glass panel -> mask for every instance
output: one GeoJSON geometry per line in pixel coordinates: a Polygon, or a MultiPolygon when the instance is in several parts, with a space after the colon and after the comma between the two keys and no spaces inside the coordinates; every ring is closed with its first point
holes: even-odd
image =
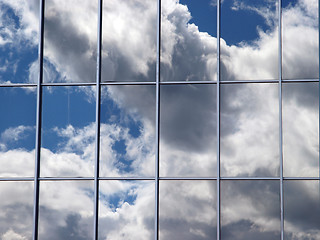
{"type": "Polygon", "coordinates": [[[37,67],[38,50],[39,8],[39,1],[23,1],[1,0],[0,3],[0,69],[0,84],[7,83],[36,83],[38,78],[37,67]]]}
{"type": "Polygon", "coordinates": [[[280,198],[279,181],[221,181],[221,223],[222,227],[221,232],[221,240],[248,240],[267,239],[280,240],[280,198]]]}
{"type": "Polygon", "coordinates": [[[0,193],[1,197],[0,206],[0,238],[4,240],[23,239],[32,239],[33,207],[33,182],[0,182],[0,193]]]}
{"type": "Polygon", "coordinates": [[[287,83],[282,85],[283,91],[283,140],[284,162],[284,176],[293,177],[315,177],[319,176],[319,83],[287,83]]]}
{"type": "Polygon", "coordinates": [[[100,181],[100,192],[99,215],[99,239],[135,239],[148,240],[154,238],[154,217],[155,201],[154,183],[150,181],[100,181]]]}
{"type": "Polygon", "coordinates": [[[220,42],[221,46],[221,80],[253,80],[278,79],[278,26],[277,28],[278,21],[277,4],[278,0],[223,0],[221,7],[221,38],[220,42]]]}
{"type": "Polygon", "coordinates": [[[61,181],[57,182],[40,182],[39,231],[39,239],[78,239],[91,239],[93,235],[93,198],[94,194],[93,185],[93,181],[72,181],[61,181]]]}
{"type": "Polygon", "coordinates": [[[8,88],[2,87],[0,90],[0,147],[0,177],[34,177],[34,170],[35,154],[34,150],[35,146],[36,102],[36,89],[31,87],[25,88],[18,88],[12,87],[8,88]]]}
{"type": "Polygon", "coordinates": [[[138,0],[132,0],[128,1],[103,1],[103,40],[102,44],[103,48],[102,57],[102,81],[155,81],[156,60],[157,48],[157,0],[150,0],[146,1],[138,0]]]}
{"type": "Polygon", "coordinates": [[[52,177],[78,177],[76,176],[88,177],[93,176],[94,159],[95,149],[95,134],[96,130],[95,121],[95,87],[43,87],[43,108],[41,154],[41,176],[52,177]]]}
{"type": "Polygon", "coordinates": [[[216,117],[216,85],[161,85],[160,116],[160,176],[209,177],[216,175],[216,117]]]}
{"type": "Polygon", "coordinates": [[[320,219],[320,194],[319,190],[320,188],[319,181],[284,181],[284,208],[285,240],[300,240],[307,239],[318,240],[320,235],[320,225],[319,227],[320,219]]]}
{"type": "Polygon", "coordinates": [[[155,94],[155,86],[145,85],[147,86],[102,86],[101,93],[102,95],[100,136],[101,134],[100,161],[100,176],[154,176],[155,148],[155,109],[156,105],[155,94]]]}
{"type": "Polygon", "coordinates": [[[97,15],[98,17],[97,5],[98,1],[86,0],[67,0],[63,1],[57,0],[46,0],[45,9],[44,38],[44,56],[45,60],[44,69],[44,82],[95,82],[96,66],[97,38],[97,15]]]}
{"type": "Polygon", "coordinates": [[[216,233],[216,181],[200,181],[160,181],[160,239],[192,240],[196,239],[207,240],[215,239],[216,233]]]}
{"type": "Polygon", "coordinates": [[[284,79],[290,79],[319,78],[319,34],[318,11],[318,0],[283,0],[282,12],[283,20],[283,53],[283,70],[282,74],[284,79]]]}
{"type": "Polygon", "coordinates": [[[162,1],[161,12],[161,81],[179,81],[216,80],[217,58],[217,44],[216,35],[217,15],[216,1],[208,0],[183,0],[179,1],[171,0],[162,1]]]}
{"type": "Polygon", "coordinates": [[[220,119],[221,149],[221,172],[222,176],[261,176],[259,177],[279,176],[279,113],[278,84],[237,84],[227,85],[225,84],[221,86],[221,115],[220,119]]]}

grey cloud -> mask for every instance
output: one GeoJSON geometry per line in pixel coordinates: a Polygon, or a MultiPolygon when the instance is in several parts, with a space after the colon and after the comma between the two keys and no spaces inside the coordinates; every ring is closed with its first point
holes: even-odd
{"type": "Polygon", "coordinates": [[[221,235],[222,239],[243,240],[268,240],[272,239],[273,240],[280,239],[280,231],[265,231],[254,223],[248,220],[242,219],[242,220],[228,224],[228,225],[222,227],[221,231],[221,235]]]}

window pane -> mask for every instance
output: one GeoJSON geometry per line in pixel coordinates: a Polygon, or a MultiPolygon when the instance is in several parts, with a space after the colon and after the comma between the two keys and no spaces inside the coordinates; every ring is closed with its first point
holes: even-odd
{"type": "Polygon", "coordinates": [[[278,84],[223,84],[221,87],[221,110],[220,114],[221,142],[221,175],[230,177],[239,176],[261,176],[259,177],[279,176],[279,113],[278,84]]]}
{"type": "Polygon", "coordinates": [[[7,83],[36,83],[38,79],[38,44],[39,14],[39,1],[23,1],[1,0],[0,3],[0,60],[0,84],[7,83]]]}
{"type": "Polygon", "coordinates": [[[278,25],[277,0],[223,0],[221,7],[221,38],[220,42],[221,46],[221,80],[253,80],[278,79],[278,25]]]}
{"type": "Polygon", "coordinates": [[[153,239],[154,235],[154,212],[155,206],[154,199],[155,201],[154,183],[150,181],[100,181],[100,192],[99,215],[99,239],[137,239],[146,240],[153,239]]]}
{"type": "Polygon", "coordinates": [[[0,235],[1,239],[5,240],[16,239],[32,239],[32,235],[33,211],[33,182],[0,182],[0,193],[1,197],[0,206],[0,235]]]}
{"type": "Polygon", "coordinates": [[[217,19],[216,15],[217,11],[215,1],[207,0],[180,0],[182,1],[164,0],[161,6],[161,81],[179,81],[216,80],[216,73],[217,65],[216,57],[217,48],[216,31],[217,19]]]}
{"type": "Polygon", "coordinates": [[[318,1],[314,0],[283,0],[282,12],[283,20],[283,64],[283,78],[288,79],[319,78],[319,35],[318,12],[318,1]]]}
{"type": "Polygon", "coordinates": [[[300,239],[319,239],[320,233],[320,225],[319,227],[320,219],[320,195],[319,190],[320,188],[319,181],[284,181],[284,207],[285,215],[284,213],[285,235],[285,239],[291,240],[300,239]]]}
{"type": "Polygon", "coordinates": [[[216,233],[216,181],[160,181],[160,239],[191,240],[197,239],[210,240],[215,239],[216,233]]]}
{"type": "Polygon", "coordinates": [[[95,122],[95,88],[87,87],[43,87],[43,108],[41,154],[41,176],[50,177],[78,177],[76,176],[88,177],[93,176],[94,159],[95,149],[95,133],[96,129],[95,122]]]}
{"type": "Polygon", "coordinates": [[[102,45],[103,49],[102,56],[102,81],[155,81],[156,59],[157,50],[156,46],[157,40],[157,0],[151,0],[145,1],[137,0],[129,1],[103,1],[103,40],[102,45]]]}
{"type": "Polygon", "coordinates": [[[25,88],[18,88],[12,87],[8,88],[2,87],[0,90],[0,147],[0,177],[30,177],[34,176],[34,170],[35,154],[34,150],[35,146],[36,104],[36,89],[31,87],[25,88]]]}
{"type": "Polygon", "coordinates": [[[221,240],[227,240],[232,239],[237,240],[278,239],[280,240],[280,199],[279,181],[222,181],[221,186],[221,223],[222,227],[221,234],[221,240]]]}
{"type": "Polygon", "coordinates": [[[67,0],[63,1],[57,0],[45,0],[45,7],[44,40],[44,56],[45,60],[44,69],[44,82],[95,82],[96,66],[97,36],[97,5],[98,1],[86,0],[67,0]]]}
{"type": "Polygon", "coordinates": [[[290,177],[315,177],[319,176],[319,83],[287,83],[282,85],[283,93],[283,139],[284,161],[284,175],[290,177]]]}
{"type": "Polygon", "coordinates": [[[160,114],[160,176],[168,176],[211,177],[216,175],[216,106],[216,85],[161,85],[160,114]]]}
{"type": "Polygon", "coordinates": [[[93,235],[93,197],[94,193],[93,186],[93,182],[87,181],[80,181],[76,182],[66,181],[61,181],[57,182],[40,182],[40,196],[39,219],[39,239],[91,239],[93,235]]]}
{"type": "Polygon", "coordinates": [[[154,176],[155,150],[155,109],[156,105],[155,94],[155,86],[145,85],[147,86],[103,86],[101,91],[102,97],[101,104],[100,147],[100,176],[106,177],[115,176],[154,176]]]}

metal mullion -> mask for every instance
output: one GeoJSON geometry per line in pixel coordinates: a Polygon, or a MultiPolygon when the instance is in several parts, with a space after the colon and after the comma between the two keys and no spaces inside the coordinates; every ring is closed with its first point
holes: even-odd
{"type": "Polygon", "coordinates": [[[158,179],[166,181],[173,181],[177,180],[186,181],[190,180],[195,181],[201,180],[199,181],[206,180],[210,180],[208,181],[212,180],[216,181],[218,179],[215,177],[161,177],[158,179]]]}
{"type": "Polygon", "coordinates": [[[41,86],[94,86],[97,84],[93,82],[86,83],[84,81],[83,83],[79,82],[80,83],[72,82],[57,82],[55,83],[42,83],[41,86]]]}
{"type": "Polygon", "coordinates": [[[156,74],[156,143],[155,166],[155,224],[154,228],[155,234],[154,238],[157,240],[159,239],[159,163],[160,159],[159,161],[160,132],[160,64],[161,42],[161,0],[157,0],[157,51],[156,74]]]}
{"type": "Polygon", "coordinates": [[[283,138],[282,117],[282,1],[278,0],[278,43],[279,49],[278,53],[279,75],[279,87],[278,85],[279,93],[279,150],[280,172],[280,216],[281,240],[284,240],[284,211],[283,180],[284,182],[283,173],[283,138]]]}
{"type": "Polygon", "coordinates": [[[101,82],[100,85],[156,85],[156,82],[141,82],[143,81],[139,82],[128,82],[124,81],[120,82],[121,81],[117,82],[117,81],[112,82],[114,81],[110,82],[112,81],[108,82],[101,82]]]}
{"type": "Polygon", "coordinates": [[[36,133],[35,153],[34,186],[34,195],[33,218],[33,240],[38,240],[38,232],[39,210],[39,195],[40,187],[39,183],[40,171],[40,160],[41,142],[41,138],[42,104],[42,89],[41,84],[43,80],[43,56],[44,34],[44,16],[45,0],[39,0],[40,8],[39,6],[40,11],[39,16],[39,40],[38,51],[39,71],[39,75],[37,85],[37,98],[36,133]]]}
{"type": "Polygon", "coordinates": [[[28,87],[37,87],[37,84],[21,83],[8,83],[4,84],[0,84],[0,88],[3,87],[17,87],[21,88],[28,87]]]}
{"type": "Polygon", "coordinates": [[[101,60],[102,54],[102,22],[103,4],[103,0],[98,0],[98,12],[97,35],[97,67],[96,72],[97,70],[96,77],[96,121],[95,152],[95,162],[94,185],[94,211],[93,240],[98,240],[99,214],[99,167],[100,145],[100,114],[101,88],[100,84],[101,80],[101,64],[102,58],[101,60]]]}
{"type": "Polygon", "coordinates": [[[220,177],[221,180],[225,180],[229,181],[229,180],[233,181],[231,180],[236,180],[247,181],[247,180],[251,181],[268,180],[266,181],[271,180],[278,180],[279,182],[280,178],[281,177],[220,177]]]}
{"type": "Polygon", "coordinates": [[[145,181],[153,181],[156,179],[153,177],[100,177],[97,179],[106,181],[110,180],[121,181],[140,181],[138,180],[145,181]]]}
{"type": "Polygon", "coordinates": [[[9,181],[34,181],[34,178],[31,177],[27,178],[29,177],[24,177],[18,178],[16,177],[12,178],[8,177],[10,178],[0,178],[0,182],[9,181]]]}
{"type": "Polygon", "coordinates": [[[90,181],[94,180],[94,177],[39,177],[38,179],[41,181],[90,181]]]}
{"type": "Polygon", "coordinates": [[[313,180],[311,181],[316,180],[320,180],[320,177],[286,177],[282,178],[286,181],[295,180],[301,180],[306,181],[313,180]]]}
{"type": "Polygon", "coordinates": [[[220,175],[220,59],[220,22],[221,18],[220,15],[221,11],[220,9],[221,5],[221,1],[217,0],[217,97],[217,107],[217,159],[217,207],[216,211],[217,217],[217,240],[220,240],[221,236],[221,216],[220,191],[220,180],[221,182],[220,175]]]}

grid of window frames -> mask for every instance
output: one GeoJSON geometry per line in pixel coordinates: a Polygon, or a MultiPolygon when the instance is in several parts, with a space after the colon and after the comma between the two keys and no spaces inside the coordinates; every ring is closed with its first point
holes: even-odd
{"type": "Polygon", "coordinates": [[[320,239],[319,100],[319,0],[216,0],[184,0],[76,1],[40,0],[20,2],[1,0],[0,63],[1,130],[0,135],[0,188],[1,194],[0,239],[231,239],[235,240],[266,239],[320,239]]]}

